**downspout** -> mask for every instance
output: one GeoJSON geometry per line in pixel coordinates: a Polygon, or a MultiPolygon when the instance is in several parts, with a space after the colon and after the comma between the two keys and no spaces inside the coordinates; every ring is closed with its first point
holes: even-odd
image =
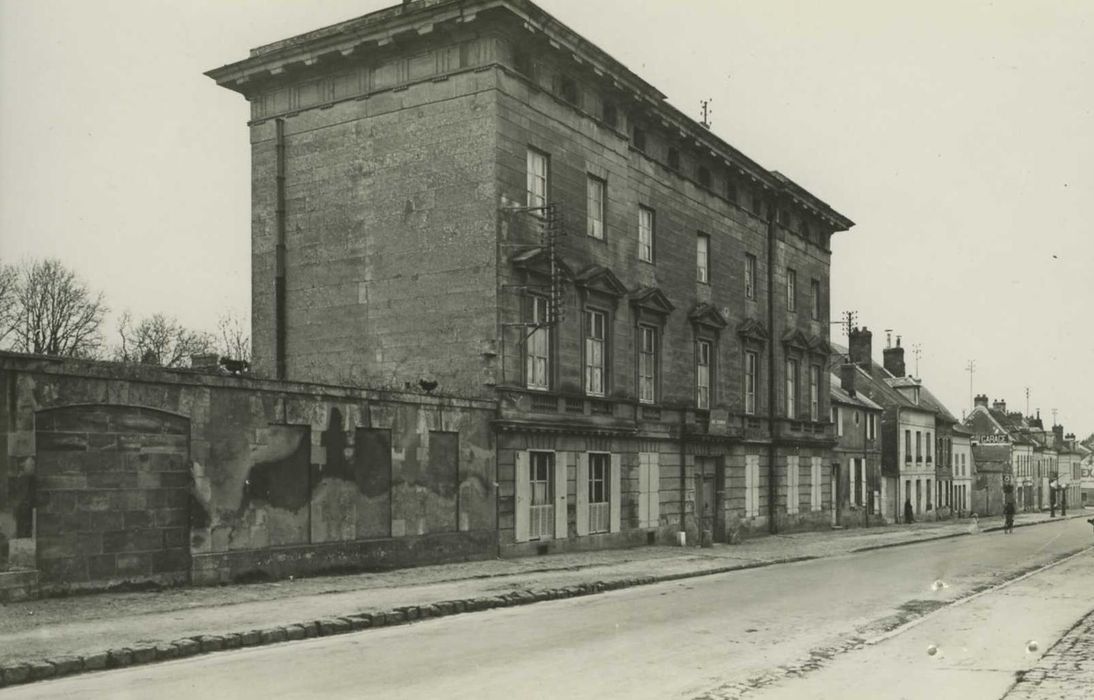
{"type": "Polygon", "coordinates": [[[686,447],[687,443],[686,434],[686,408],[681,403],[680,414],[680,521],[680,533],[686,533],[686,496],[687,484],[686,461],[686,447]]]}
{"type": "Polygon", "coordinates": [[[286,379],[286,232],[285,162],[284,119],[277,119],[275,123],[276,127],[276,227],[275,310],[275,339],[276,379],[286,379]]]}
{"type": "Polygon", "coordinates": [[[768,347],[768,367],[767,378],[768,390],[767,413],[769,437],[768,452],[768,510],[769,532],[775,535],[778,531],[776,516],[777,509],[776,504],[776,426],[775,419],[776,393],[775,314],[774,285],[776,229],[776,218],[773,214],[774,207],[769,204],[767,214],[767,325],[769,330],[768,347]]]}

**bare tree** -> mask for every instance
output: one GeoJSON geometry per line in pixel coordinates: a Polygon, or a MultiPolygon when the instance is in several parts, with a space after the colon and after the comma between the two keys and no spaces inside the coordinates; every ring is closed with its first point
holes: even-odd
{"type": "Polygon", "coordinates": [[[249,333],[249,325],[244,323],[236,313],[229,313],[221,317],[218,322],[218,340],[219,350],[222,355],[232,360],[239,360],[249,363],[251,359],[251,345],[249,333]]]}
{"type": "Polygon", "coordinates": [[[18,270],[13,266],[0,263],[0,346],[2,346],[5,340],[12,332],[18,316],[17,312],[18,304],[17,298],[18,280],[18,270]]]}
{"type": "Polygon", "coordinates": [[[14,321],[11,332],[15,350],[39,354],[84,357],[94,357],[102,344],[101,327],[107,309],[101,293],[93,294],[81,280],[58,260],[49,259],[24,264],[19,269],[16,278],[14,321]]]}
{"type": "Polygon", "coordinates": [[[212,334],[187,329],[174,318],[159,313],[135,323],[127,311],[119,321],[120,344],[115,350],[115,356],[118,361],[155,365],[165,367],[188,367],[192,355],[216,352],[216,341],[212,334]]]}

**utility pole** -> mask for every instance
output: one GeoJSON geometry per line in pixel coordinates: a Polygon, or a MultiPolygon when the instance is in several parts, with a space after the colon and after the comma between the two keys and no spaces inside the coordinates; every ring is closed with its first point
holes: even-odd
{"type": "Polygon", "coordinates": [[[1053,416],[1053,426],[1054,428],[1057,424],[1057,408],[1052,408],[1051,412],[1053,416]]]}
{"type": "Polygon", "coordinates": [[[711,127],[711,123],[710,118],[713,112],[710,106],[712,100],[710,98],[700,101],[701,109],[701,125],[708,129],[711,127]]]}
{"type": "Polygon", "coordinates": [[[1029,401],[1030,395],[1030,391],[1029,387],[1025,387],[1026,406],[1025,408],[1026,418],[1030,417],[1029,401]]]}
{"type": "Polygon", "coordinates": [[[970,376],[970,412],[974,407],[974,403],[973,378],[975,371],[975,360],[970,359],[966,368],[965,368],[970,376]]]}
{"type": "Polygon", "coordinates": [[[915,375],[918,379],[920,375],[919,368],[919,360],[922,353],[921,344],[915,343],[913,346],[913,354],[915,361],[915,375]]]}

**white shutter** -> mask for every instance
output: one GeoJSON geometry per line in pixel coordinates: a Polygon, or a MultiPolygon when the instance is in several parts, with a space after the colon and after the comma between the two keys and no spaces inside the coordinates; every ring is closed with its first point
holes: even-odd
{"type": "Polygon", "coordinates": [[[818,511],[822,509],[821,480],[821,457],[812,457],[811,462],[811,505],[813,511],[818,511]]]}
{"type": "Polygon", "coordinates": [[[639,485],[638,516],[639,526],[644,528],[649,526],[650,465],[647,453],[639,453],[638,458],[639,463],[638,467],[639,485]]]}
{"type": "Polygon", "coordinates": [[[579,537],[589,534],[588,493],[589,485],[588,454],[583,452],[577,454],[575,486],[576,501],[576,532],[579,537]]]}
{"type": "Polygon", "coordinates": [[[754,469],[754,455],[747,455],[745,469],[745,517],[753,517],[756,513],[756,495],[755,491],[756,485],[756,475],[754,469]]]}
{"type": "Polygon", "coordinates": [[[619,532],[621,528],[621,454],[613,453],[610,457],[610,523],[609,532],[619,532]]]}
{"type": "Polygon", "coordinates": [[[514,511],[515,515],[515,541],[520,542],[529,540],[530,494],[529,474],[530,475],[529,455],[528,451],[517,451],[516,456],[516,461],[514,474],[515,490],[514,511]]]}
{"type": "Polygon", "coordinates": [[[570,453],[557,453],[554,472],[555,498],[555,539],[566,539],[568,535],[567,500],[568,468],[570,453]]]}
{"type": "Polygon", "coordinates": [[[650,528],[660,526],[660,481],[661,477],[659,459],[659,453],[648,453],[648,463],[649,475],[648,480],[649,484],[648,489],[649,495],[648,518],[650,528]]]}

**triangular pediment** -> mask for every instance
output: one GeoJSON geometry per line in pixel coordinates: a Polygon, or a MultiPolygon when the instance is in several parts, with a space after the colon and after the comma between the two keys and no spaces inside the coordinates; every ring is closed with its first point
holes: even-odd
{"type": "Polygon", "coordinates": [[[800,329],[789,329],[781,336],[781,341],[784,346],[801,351],[809,350],[809,339],[800,329]]]}
{"type": "Polygon", "coordinates": [[[810,352],[816,354],[825,356],[830,355],[832,350],[830,345],[823,337],[815,335],[808,339],[808,344],[810,352]]]}
{"type": "Polygon", "coordinates": [[[737,334],[744,339],[762,343],[766,342],[769,336],[766,328],[762,322],[754,319],[748,318],[739,323],[736,330],[737,334]]]}
{"type": "Polygon", "coordinates": [[[659,288],[653,287],[641,287],[630,294],[630,301],[632,305],[642,310],[661,315],[667,315],[675,309],[674,305],[669,301],[667,297],[659,288]]]}
{"type": "Polygon", "coordinates": [[[610,269],[599,265],[592,265],[584,270],[575,277],[575,284],[589,291],[606,295],[618,299],[627,293],[627,289],[610,269]]]}
{"type": "MultiPolygon", "coordinates": [[[[513,254],[510,258],[510,262],[518,269],[531,273],[550,277],[552,263],[550,253],[545,247],[533,247],[513,254]]],[[[553,262],[555,269],[559,271],[564,279],[573,281],[574,275],[571,267],[556,253],[553,262]]]]}
{"type": "Polygon", "coordinates": [[[715,330],[720,330],[728,326],[727,322],[720,312],[712,304],[706,303],[699,303],[689,314],[689,320],[694,324],[703,326],[715,330]]]}

